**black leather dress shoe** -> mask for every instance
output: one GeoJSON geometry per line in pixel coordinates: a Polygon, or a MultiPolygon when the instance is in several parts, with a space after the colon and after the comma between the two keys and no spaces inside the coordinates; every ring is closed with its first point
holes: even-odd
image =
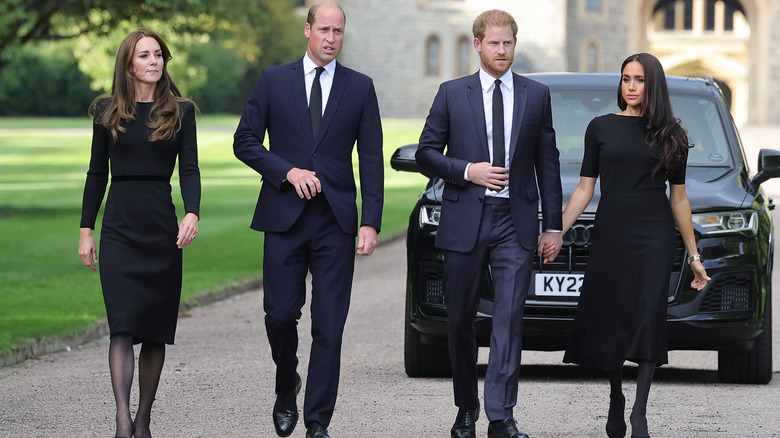
{"type": "Polygon", "coordinates": [[[488,428],[488,438],[528,438],[528,435],[517,430],[515,419],[508,419],[491,421],[488,428]]]}
{"type": "Polygon", "coordinates": [[[278,395],[273,409],[273,419],[275,430],[278,436],[283,437],[287,437],[291,435],[294,430],[298,420],[299,416],[297,408],[297,395],[301,388],[301,381],[300,377],[296,372],[296,384],[294,390],[287,393],[278,395]]]}
{"type": "Polygon", "coordinates": [[[316,422],[311,424],[311,425],[307,430],[306,434],[306,438],[331,438],[329,437],[326,427],[316,422]]]}
{"type": "Polygon", "coordinates": [[[451,438],[476,438],[475,424],[479,416],[479,408],[469,410],[465,409],[459,409],[455,422],[451,430],[451,438]]]}

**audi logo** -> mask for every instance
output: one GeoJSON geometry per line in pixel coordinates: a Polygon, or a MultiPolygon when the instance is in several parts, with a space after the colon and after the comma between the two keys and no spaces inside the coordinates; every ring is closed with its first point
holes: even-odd
{"type": "Polygon", "coordinates": [[[590,245],[592,233],[593,225],[575,224],[563,237],[563,245],[586,246],[590,245]]]}

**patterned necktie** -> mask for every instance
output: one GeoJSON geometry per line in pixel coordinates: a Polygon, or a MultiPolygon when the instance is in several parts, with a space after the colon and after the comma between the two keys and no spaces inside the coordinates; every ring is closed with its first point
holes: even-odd
{"type": "Polygon", "coordinates": [[[504,127],[503,97],[500,86],[501,82],[500,79],[496,79],[493,94],[493,99],[492,103],[493,107],[493,167],[505,167],[505,150],[504,127]]]}
{"type": "Polygon", "coordinates": [[[320,77],[325,67],[317,67],[315,77],[311,87],[309,108],[312,132],[315,139],[316,137],[322,117],[322,91],[320,81],[320,77]]]}

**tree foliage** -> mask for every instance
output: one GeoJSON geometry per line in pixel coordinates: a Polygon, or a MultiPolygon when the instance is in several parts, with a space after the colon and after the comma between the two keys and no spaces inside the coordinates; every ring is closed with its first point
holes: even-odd
{"type": "Polygon", "coordinates": [[[91,86],[96,94],[110,90],[116,53],[122,39],[133,30],[143,27],[159,32],[171,49],[173,57],[169,67],[172,77],[185,95],[203,99],[202,111],[239,111],[262,68],[288,61],[301,56],[305,49],[303,35],[303,19],[295,16],[296,0],[3,0],[0,4],[0,74],[10,61],[21,56],[25,46],[37,47],[37,41],[73,40],[71,47],[79,69],[91,79],[91,86]]]}

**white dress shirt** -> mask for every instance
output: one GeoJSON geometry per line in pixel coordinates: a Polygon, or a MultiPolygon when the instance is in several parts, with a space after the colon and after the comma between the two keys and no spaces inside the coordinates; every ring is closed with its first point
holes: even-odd
{"type": "MultiPolygon", "coordinates": [[[[502,167],[509,168],[510,158],[510,142],[511,136],[514,105],[514,83],[511,70],[509,70],[499,79],[501,80],[504,114],[505,162],[502,167]]],[[[493,161],[493,94],[495,86],[495,78],[487,73],[483,69],[479,69],[479,75],[482,91],[482,96],[487,134],[488,147],[491,164],[493,161]]],[[[507,185],[503,189],[497,192],[490,189],[486,189],[485,195],[505,198],[509,198],[509,190],[507,185]]]]}
{"type": "MultiPolygon", "coordinates": [[[[336,65],[336,61],[334,60],[324,66],[325,69],[320,77],[320,81],[322,93],[322,105],[321,107],[324,114],[334,78],[336,65]]],[[[312,85],[316,74],[316,67],[318,67],[309,57],[307,52],[303,58],[303,67],[305,74],[305,84],[306,88],[307,104],[309,103],[312,85]]]]}

